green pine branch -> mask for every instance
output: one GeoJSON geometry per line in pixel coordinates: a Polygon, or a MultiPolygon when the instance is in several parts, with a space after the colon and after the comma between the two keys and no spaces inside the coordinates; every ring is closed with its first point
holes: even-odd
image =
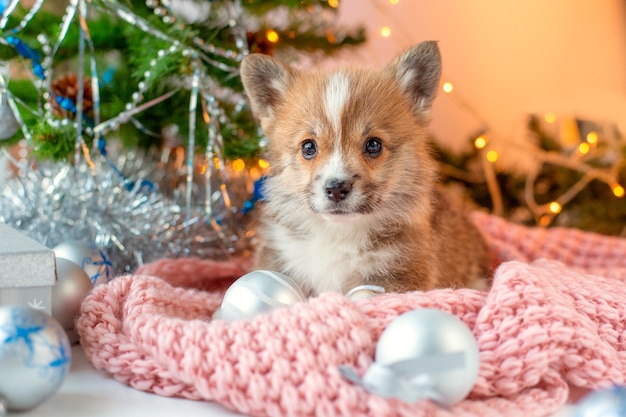
{"type": "MultiPolygon", "coordinates": [[[[164,127],[173,124],[179,127],[181,141],[188,138],[188,125],[189,91],[184,87],[193,71],[191,57],[180,53],[185,48],[199,52],[203,71],[219,89],[241,95],[244,89],[237,74],[238,61],[217,55],[202,52],[195,43],[194,38],[227,50],[236,50],[235,39],[223,11],[228,1],[211,1],[211,14],[202,22],[187,24],[179,19],[174,23],[166,23],[142,0],[131,0],[114,4],[107,0],[92,0],[87,22],[98,69],[101,119],[105,121],[120,114],[148,70],[147,89],[143,99],[149,100],[174,89],[181,89],[167,100],[134,116],[133,122],[124,124],[115,132],[106,136],[118,136],[126,146],[157,147],[163,145],[159,139],[145,133],[149,131],[158,135],[164,127]],[[167,50],[172,46],[170,42],[148,34],[116,15],[115,10],[118,6],[128,11],[155,30],[178,42],[180,46],[178,52],[157,56],[158,50],[167,50]],[[215,62],[227,65],[232,70],[222,70],[215,62]]],[[[314,28],[309,22],[318,21],[320,8],[330,14],[337,12],[324,0],[288,0],[272,2],[243,0],[245,21],[256,20],[258,28],[267,26],[269,15],[282,8],[288,9],[289,20],[283,29],[285,34],[275,46],[277,52],[297,49],[306,53],[332,54],[345,47],[359,45],[365,40],[363,28],[352,29],[334,28],[328,21],[314,28]]],[[[28,116],[41,113],[43,91],[34,89],[25,95],[20,80],[12,80],[9,90],[25,104],[22,116],[33,132],[33,146],[40,157],[62,160],[73,154],[75,138],[69,136],[66,128],[56,128],[37,123],[41,118],[28,116]]],[[[222,125],[226,158],[255,158],[259,152],[259,129],[248,108],[235,112],[234,105],[228,101],[219,100],[218,104],[232,125],[222,125]]],[[[31,22],[19,35],[20,39],[34,49],[40,48],[37,37],[43,33],[54,43],[60,34],[61,15],[57,10],[65,10],[65,3],[59,1],[57,6],[39,12],[31,22]]],[[[78,24],[74,20],[55,57],[52,70],[52,78],[76,71],[80,32],[78,24]]],[[[196,144],[199,149],[205,148],[209,130],[198,110],[196,144]]],[[[0,58],[26,61],[6,46],[0,49],[0,58]]],[[[11,16],[4,37],[27,11],[21,8],[11,16]]],[[[85,77],[91,77],[89,62],[87,58],[83,70],[85,77]]],[[[12,143],[22,137],[19,131],[13,139],[2,144],[12,143]]]]}

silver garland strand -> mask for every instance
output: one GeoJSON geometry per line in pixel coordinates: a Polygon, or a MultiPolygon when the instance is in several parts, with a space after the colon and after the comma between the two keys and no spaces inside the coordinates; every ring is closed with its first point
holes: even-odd
{"type": "MultiPolygon", "coordinates": [[[[40,163],[37,169],[28,169],[23,176],[10,176],[4,180],[0,197],[0,221],[19,229],[25,234],[51,248],[67,241],[76,240],[91,242],[106,252],[116,274],[131,272],[144,263],[167,257],[195,257],[221,259],[246,250],[245,219],[233,212],[229,249],[215,230],[201,205],[194,206],[188,214],[185,209],[184,175],[161,164],[157,158],[132,152],[125,152],[113,159],[117,169],[111,168],[110,161],[95,157],[93,170],[86,164],[80,164],[76,167],[62,163],[40,163]]],[[[199,175],[192,186],[202,188],[202,176],[199,175]]]]}
{"type": "MultiPolygon", "coordinates": [[[[223,169],[225,162],[217,143],[214,158],[208,161],[201,160],[207,155],[194,155],[195,129],[191,129],[188,153],[184,166],[175,164],[166,156],[173,148],[167,146],[162,155],[148,155],[126,150],[117,153],[111,149],[116,143],[106,143],[106,153],[99,148],[103,135],[112,134],[125,122],[137,123],[133,116],[165,100],[182,89],[190,89],[190,120],[195,122],[198,100],[206,113],[206,102],[211,103],[211,132],[220,139],[216,117],[230,127],[215,97],[222,90],[203,72],[197,72],[195,86],[181,85],[158,97],[144,98],[151,70],[147,71],[123,111],[109,120],[100,120],[99,80],[87,18],[87,3],[82,0],[70,0],[60,23],[58,35],[51,44],[43,34],[38,37],[44,54],[41,60],[31,62],[38,72],[33,82],[42,92],[44,103],[41,108],[31,110],[43,115],[44,121],[52,127],[71,124],[76,128],[76,145],[72,164],[41,161],[15,161],[5,149],[5,157],[10,168],[4,180],[0,177],[0,221],[14,227],[50,248],[71,240],[85,241],[105,251],[117,274],[132,271],[144,263],[166,257],[192,256],[219,259],[245,252],[249,243],[248,219],[237,209],[248,197],[249,190],[241,187],[242,179],[215,174],[211,164],[215,163],[223,169]],[[52,113],[49,69],[71,25],[77,23],[80,29],[78,85],[79,91],[76,102],[76,120],[54,118],[52,113]],[[82,126],[83,79],[91,79],[94,116],[93,126],[82,126]],[[218,204],[213,201],[216,190],[225,195],[228,204],[218,204]],[[88,150],[83,138],[84,134],[93,136],[94,149],[88,150]],[[90,63],[88,72],[84,70],[86,61],[90,63]]],[[[233,29],[237,49],[227,50],[194,38],[195,48],[182,48],[179,40],[172,38],[132,12],[123,5],[109,0],[103,0],[96,5],[100,10],[117,16],[151,36],[168,41],[169,48],[157,51],[150,67],[167,54],[193,54],[199,67],[201,61],[237,75],[237,65],[226,65],[210,56],[226,58],[238,62],[246,53],[245,31],[233,29]]],[[[23,129],[26,145],[31,145],[31,137],[7,88],[6,75],[0,76],[0,128],[23,129]]],[[[168,12],[175,9],[171,2],[155,0],[147,3],[165,23],[173,24],[177,19],[168,12]]],[[[242,9],[236,1],[227,11],[231,29],[239,20],[242,9]]],[[[18,24],[17,31],[26,27],[45,0],[38,0],[27,15],[18,24]]],[[[13,1],[0,16],[0,26],[4,28],[17,3],[13,1]]],[[[244,106],[244,98],[238,95],[236,108],[244,106]]]]}

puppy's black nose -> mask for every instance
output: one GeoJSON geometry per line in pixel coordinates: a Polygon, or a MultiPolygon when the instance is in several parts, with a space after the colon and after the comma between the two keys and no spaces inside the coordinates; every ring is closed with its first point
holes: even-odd
{"type": "Polygon", "coordinates": [[[348,181],[342,181],[334,179],[326,181],[325,187],[325,191],[326,195],[331,201],[338,202],[346,199],[352,188],[352,183],[348,181]]]}

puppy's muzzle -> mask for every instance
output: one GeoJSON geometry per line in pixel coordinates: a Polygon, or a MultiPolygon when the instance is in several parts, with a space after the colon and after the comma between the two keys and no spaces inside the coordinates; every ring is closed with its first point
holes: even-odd
{"type": "Polygon", "coordinates": [[[348,196],[352,188],[352,182],[335,179],[329,179],[325,184],[324,190],[327,198],[336,203],[346,199],[348,196]]]}

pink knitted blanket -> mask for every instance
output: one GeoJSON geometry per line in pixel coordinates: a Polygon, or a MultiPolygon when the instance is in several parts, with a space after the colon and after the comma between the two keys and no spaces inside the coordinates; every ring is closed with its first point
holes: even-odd
{"type": "Polygon", "coordinates": [[[349,365],[362,375],[372,362],[377,341],[382,331],[398,315],[419,307],[437,308],[457,315],[473,330],[480,350],[481,367],[478,379],[469,397],[453,407],[454,416],[546,416],[555,413],[567,400],[570,387],[597,388],[626,383],[626,240],[566,229],[536,229],[515,225],[490,215],[477,214],[475,219],[501,259],[489,293],[466,289],[390,294],[354,302],[331,292],[297,305],[260,316],[249,322],[209,321],[227,285],[246,271],[236,263],[189,259],[163,260],[146,266],[135,275],[118,277],[109,284],[97,286],[84,302],[77,326],[85,352],[97,369],[103,369],[125,384],[161,395],[215,401],[241,413],[256,416],[444,416],[450,413],[426,401],[413,404],[377,397],[342,378],[337,365],[349,365]]]}

